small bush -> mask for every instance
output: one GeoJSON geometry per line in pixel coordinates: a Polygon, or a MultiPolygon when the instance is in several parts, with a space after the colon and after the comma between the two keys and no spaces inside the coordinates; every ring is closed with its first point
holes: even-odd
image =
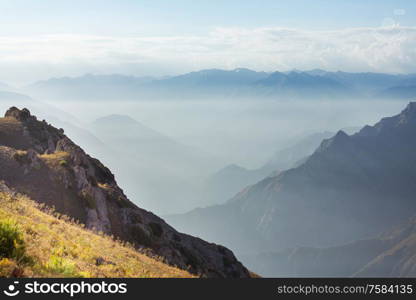
{"type": "Polygon", "coordinates": [[[74,263],[71,261],[65,258],[55,255],[51,255],[47,263],[46,264],[46,269],[50,272],[54,273],[54,274],[63,276],[64,277],[78,277],[79,275],[76,271],[76,267],[74,263]]]}
{"type": "Polygon", "coordinates": [[[68,162],[65,160],[60,160],[59,163],[60,166],[65,168],[66,167],[68,166],[68,162]]]}
{"type": "Polygon", "coordinates": [[[13,275],[13,271],[17,269],[17,266],[15,262],[7,258],[4,258],[0,260],[0,277],[3,278],[12,277],[13,275]]]}
{"type": "Polygon", "coordinates": [[[25,257],[25,244],[23,239],[23,235],[21,231],[16,222],[10,219],[0,220],[0,258],[11,258],[19,262],[25,257]]]}

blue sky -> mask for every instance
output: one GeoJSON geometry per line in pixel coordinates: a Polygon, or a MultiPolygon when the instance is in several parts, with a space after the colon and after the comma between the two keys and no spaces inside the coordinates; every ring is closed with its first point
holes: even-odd
{"type": "Polygon", "coordinates": [[[228,0],[193,1],[188,0],[79,0],[0,0],[1,21],[3,25],[0,29],[2,35],[19,34],[73,33],[84,34],[121,35],[139,34],[144,35],[192,34],[206,32],[216,27],[287,27],[303,29],[328,29],[358,27],[376,27],[381,25],[385,19],[390,18],[404,26],[416,26],[416,1],[410,0],[312,0],[262,0],[258,1],[228,0]],[[405,15],[399,15],[394,13],[399,9],[404,9],[405,15]]]}
{"type": "Polygon", "coordinates": [[[330,70],[394,72],[416,72],[416,0],[388,0],[262,0],[258,1],[216,0],[205,1],[173,0],[0,0],[0,80],[16,83],[67,75],[75,76],[87,73],[118,73],[159,76],[176,74],[206,68],[220,68],[229,69],[241,67],[270,71],[278,70],[322,68],[330,70]]]}

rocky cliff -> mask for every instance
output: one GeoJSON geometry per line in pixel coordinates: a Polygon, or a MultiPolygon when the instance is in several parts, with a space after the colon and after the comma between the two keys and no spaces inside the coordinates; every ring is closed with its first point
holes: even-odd
{"type": "Polygon", "coordinates": [[[168,263],[205,277],[249,277],[249,272],[234,256],[232,252],[223,246],[212,244],[191,236],[179,233],[160,218],[149,212],[138,207],[127,198],[116,182],[113,173],[96,159],[91,157],[65,135],[63,129],[56,129],[44,120],[40,121],[26,109],[19,109],[12,107],[6,112],[5,117],[0,119],[0,178],[11,188],[37,201],[53,207],[59,212],[79,220],[89,228],[109,234],[131,243],[140,251],[161,257],[168,263]]]}

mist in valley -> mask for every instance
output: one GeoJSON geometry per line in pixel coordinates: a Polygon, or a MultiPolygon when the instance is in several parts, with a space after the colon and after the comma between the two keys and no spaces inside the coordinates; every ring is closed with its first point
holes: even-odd
{"type": "MultiPolygon", "coordinates": [[[[65,134],[92,156],[97,158],[115,174],[115,179],[129,199],[142,208],[163,217],[168,223],[178,230],[230,248],[250,269],[267,276],[349,276],[351,267],[357,268],[391,244],[374,237],[413,211],[410,206],[403,205],[401,210],[386,216],[397,208],[386,193],[386,206],[379,205],[380,215],[364,218],[365,222],[358,221],[363,214],[349,211],[348,205],[368,211],[379,194],[373,195],[367,191],[380,183],[369,183],[363,187],[358,187],[369,179],[355,170],[351,159],[363,159],[353,153],[350,158],[348,143],[338,149],[336,143],[342,143],[345,134],[352,136],[367,125],[371,126],[385,117],[398,114],[408,103],[407,99],[347,98],[343,95],[332,100],[278,97],[274,100],[267,97],[249,98],[229,97],[198,98],[198,93],[194,93],[191,99],[154,99],[107,98],[101,101],[89,98],[73,100],[58,97],[42,99],[23,90],[13,89],[0,94],[0,109],[6,111],[10,106],[26,107],[41,120],[45,119],[54,126],[65,130],[65,134]],[[335,161],[329,164],[329,171],[335,166],[333,177],[325,177],[328,159],[319,160],[319,152],[334,148],[335,161]],[[330,257],[355,251],[360,253],[346,258],[347,263],[339,267],[337,259],[321,261],[320,252],[330,257]],[[310,184],[305,176],[311,176],[317,183],[310,184]],[[343,178],[344,170],[356,175],[343,178]],[[329,221],[331,230],[321,234],[329,221]],[[305,267],[300,269],[293,267],[302,262],[305,267]],[[330,187],[319,187],[322,182],[330,187]],[[363,243],[354,241],[364,239],[363,243]]],[[[372,155],[357,164],[377,166],[372,155]]]]}
{"type": "MultiPolygon", "coordinates": [[[[230,165],[236,165],[248,170],[255,170],[268,163],[279,150],[287,149],[308,136],[326,132],[330,135],[341,129],[353,131],[367,124],[372,124],[382,117],[398,111],[404,105],[402,101],[361,101],[356,99],[349,101],[276,101],[260,99],[242,100],[217,100],[174,101],[169,99],[162,101],[125,101],[121,98],[113,101],[68,101],[60,99],[44,102],[28,98],[26,101],[3,100],[0,107],[4,111],[11,106],[29,107],[40,120],[44,118],[55,126],[64,128],[67,135],[82,147],[88,153],[98,158],[115,173],[116,179],[129,198],[138,205],[157,214],[166,215],[186,212],[198,207],[202,207],[226,202],[235,193],[239,191],[240,185],[228,192],[220,187],[213,195],[207,185],[211,177],[224,168],[230,165]]],[[[258,177],[249,178],[247,183],[253,184],[269,173],[276,170],[269,169],[258,177]]]]}
{"type": "MultiPolygon", "coordinates": [[[[249,1],[101,1],[14,1],[0,1],[4,26],[0,28],[0,112],[7,113],[0,124],[0,191],[4,183],[10,193],[21,193],[85,224],[86,229],[98,230],[132,244],[138,251],[199,276],[218,277],[246,277],[252,271],[262,276],[281,277],[416,277],[416,138],[416,17],[416,1],[379,1],[375,4],[363,1],[263,1],[262,5],[249,1]]],[[[102,265],[100,252],[96,267],[102,265]]]]}

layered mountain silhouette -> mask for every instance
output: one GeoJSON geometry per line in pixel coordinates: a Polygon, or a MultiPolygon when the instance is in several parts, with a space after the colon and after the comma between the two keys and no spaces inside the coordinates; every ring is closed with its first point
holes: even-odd
{"type": "Polygon", "coordinates": [[[416,177],[416,103],[412,102],[398,115],[382,119],[373,126],[366,126],[352,136],[340,131],[331,138],[324,140],[312,155],[298,167],[287,170],[273,177],[269,177],[243,190],[225,204],[192,211],[184,215],[169,216],[168,220],[178,228],[223,243],[241,253],[256,253],[296,247],[330,247],[348,243],[358,239],[370,238],[414,215],[416,211],[416,203],[414,199],[416,188],[414,181],[416,177]]]}
{"type": "Polygon", "coordinates": [[[190,208],[197,206],[200,193],[197,177],[204,173],[200,170],[211,170],[219,165],[216,158],[197,148],[185,145],[149,127],[126,115],[109,115],[95,120],[90,126],[90,131],[118,155],[105,155],[107,163],[118,176],[119,181],[131,195],[140,195],[139,206],[162,213],[184,212],[190,208]]]}
{"type": "Polygon", "coordinates": [[[307,135],[297,140],[294,144],[279,150],[275,152],[271,158],[263,165],[259,168],[255,169],[249,169],[233,164],[227,166],[221,169],[208,178],[205,184],[204,193],[207,199],[204,203],[211,204],[218,204],[223,203],[247,186],[254,184],[266,177],[275,175],[282,171],[296,166],[306,160],[309,155],[311,155],[323,139],[331,137],[334,134],[330,132],[319,132],[313,134],[307,135]]]}
{"type": "Polygon", "coordinates": [[[407,222],[393,228],[374,238],[359,240],[343,245],[326,248],[320,248],[300,247],[282,250],[278,252],[274,252],[251,255],[243,258],[247,266],[256,268],[256,271],[264,276],[281,277],[416,277],[416,218],[414,217],[407,222]]]}
{"type": "Polygon", "coordinates": [[[23,94],[13,92],[5,90],[3,90],[0,86],[0,101],[32,101],[32,99],[30,97],[23,94]]]}
{"type": "Polygon", "coordinates": [[[340,99],[356,99],[379,98],[403,99],[403,97],[415,96],[416,74],[398,74],[331,72],[321,70],[280,72],[266,73],[240,68],[233,70],[209,69],[163,78],[139,77],[120,75],[86,75],[79,77],[72,77],[54,78],[44,81],[40,81],[24,88],[25,92],[43,99],[72,100],[113,100],[186,99],[263,99],[325,99],[329,100],[340,99]]]}
{"type": "Polygon", "coordinates": [[[248,271],[234,256],[230,250],[219,245],[208,243],[200,239],[180,233],[153,214],[138,207],[129,200],[117,184],[113,174],[99,161],[88,155],[65,135],[63,129],[56,129],[45,121],[40,121],[26,109],[20,110],[12,106],[6,113],[5,117],[0,119],[0,178],[8,188],[27,195],[33,200],[54,207],[59,212],[76,219],[85,224],[87,228],[113,235],[132,244],[139,250],[151,255],[162,257],[165,262],[199,275],[209,277],[249,277],[248,271]]]}

